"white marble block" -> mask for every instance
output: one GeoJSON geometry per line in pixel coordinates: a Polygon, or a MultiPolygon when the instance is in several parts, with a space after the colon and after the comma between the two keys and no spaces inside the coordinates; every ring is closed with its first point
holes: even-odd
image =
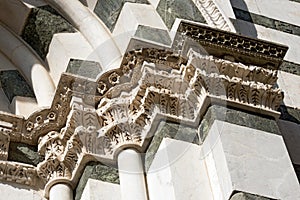
{"type": "Polygon", "coordinates": [[[162,199],[167,200],[197,200],[201,199],[206,200],[213,199],[212,193],[209,182],[209,178],[207,175],[206,165],[200,153],[200,147],[197,145],[181,141],[168,138],[164,138],[147,173],[147,181],[150,200],[158,200],[162,199]]]}
{"type": "Polygon", "coordinates": [[[262,131],[249,128],[216,120],[211,128],[203,145],[204,155],[208,156],[213,155],[213,163],[215,167],[224,198],[228,200],[229,189],[246,192],[276,199],[282,199],[289,200],[300,199],[300,187],[285,145],[281,136],[262,131]]]}
{"type": "Polygon", "coordinates": [[[114,184],[93,179],[88,179],[87,183],[82,194],[81,200],[121,200],[120,187],[120,185],[114,184]]]}

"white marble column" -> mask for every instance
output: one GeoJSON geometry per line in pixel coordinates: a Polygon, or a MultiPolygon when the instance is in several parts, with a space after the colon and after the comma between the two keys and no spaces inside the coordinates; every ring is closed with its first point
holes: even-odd
{"type": "Polygon", "coordinates": [[[73,200],[73,193],[72,188],[68,185],[64,183],[60,183],[53,185],[50,189],[49,196],[49,200],[73,200]]]}
{"type": "Polygon", "coordinates": [[[135,199],[142,200],[147,200],[147,193],[146,189],[144,172],[143,165],[140,154],[134,150],[132,149],[126,149],[121,152],[118,156],[118,165],[120,181],[121,193],[121,199],[124,200],[131,200],[135,199]]]}

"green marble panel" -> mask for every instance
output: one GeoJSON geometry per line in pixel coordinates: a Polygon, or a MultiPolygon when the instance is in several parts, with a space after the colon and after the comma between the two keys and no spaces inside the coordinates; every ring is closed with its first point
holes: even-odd
{"type": "Polygon", "coordinates": [[[230,199],[231,200],[274,200],[276,199],[272,199],[270,198],[257,195],[244,192],[234,192],[234,193],[230,199]]]}
{"type": "Polygon", "coordinates": [[[165,23],[170,30],[176,18],[180,18],[188,20],[192,20],[197,22],[206,23],[205,19],[204,18],[201,13],[195,5],[191,0],[160,0],[159,5],[158,3],[157,11],[165,23]]]}
{"type": "Polygon", "coordinates": [[[126,2],[144,4],[148,4],[150,3],[146,0],[98,0],[94,10],[95,14],[99,17],[108,28],[108,29],[112,32],[114,28],[117,21],[119,15],[123,7],[123,6],[126,2]]]}
{"type": "Polygon", "coordinates": [[[280,65],[279,70],[293,74],[300,76],[300,64],[295,63],[287,61],[282,61],[284,62],[280,65]]]}
{"type": "Polygon", "coordinates": [[[216,105],[211,105],[213,106],[209,107],[201,122],[199,128],[201,140],[204,141],[214,121],[214,120],[218,120],[227,122],[247,127],[264,131],[276,134],[280,134],[280,132],[277,124],[275,120],[254,114],[241,111],[216,105]]]}
{"type": "Polygon", "coordinates": [[[35,96],[33,91],[24,78],[17,70],[8,70],[6,71],[1,71],[0,74],[0,78],[1,86],[5,94],[11,103],[15,96],[32,97],[34,98],[35,96]]]}
{"type": "Polygon", "coordinates": [[[106,182],[117,184],[120,184],[119,179],[119,174],[117,169],[113,167],[104,165],[100,163],[95,162],[91,162],[87,164],[75,190],[75,200],[80,200],[81,198],[82,193],[89,178],[99,180],[106,182]]]}
{"type": "Polygon", "coordinates": [[[95,79],[97,76],[102,70],[102,69],[99,63],[94,61],[81,60],[77,59],[70,59],[69,63],[68,64],[66,72],[82,76],[90,78],[95,79]]]}
{"type": "Polygon", "coordinates": [[[233,10],[236,17],[238,19],[250,22],[256,24],[264,26],[268,28],[274,29],[280,31],[300,36],[300,27],[289,23],[274,19],[264,16],[249,12],[249,11],[242,10],[238,8],[233,7],[233,10]]]}
{"type": "Polygon", "coordinates": [[[20,143],[10,142],[9,148],[8,159],[10,161],[14,161],[29,164],[37,166],[37,164],[43,160],[43,159],[39,154],[37,151],[37,147],[35,146],[31,146],[26,144],[20,143]]]}
{"type": "Polygon", "coordinates": [[[53,36],[55,33],[68,32],[74,32],[75,30],[64,18],[53,9],[49,6],[45,6],[41,7],[32,9],[30,14],[25,25],[23,32],[21,36],[37,53],[42,59],[45,59],[48,52],[49,46],[53,36]]]}
{"type": "Polygon", "coordinates": [[[167,45],[170,45],[172,41],[171,40],[170,35],[169,37],[168,31],[161,29],[154,28],[147,26],[139,25],[137,30],[135,34],[135,36],[141,38],[145,39],[159,43],[167,45]]]}
{"type": "Polygon", "coordinates": [[[159,124],[154,136],[146,152],[145,157],[145,168],[147,172],[149,168],[150,167],[153,160],[162,140],[167,137],[170,138],[174,139],[188,142],[192,143],[199,144],[199,140],[198,133],[196,128],[192,128],[182,124],[179,124],[165,121],[161,121],[159,124]]]}

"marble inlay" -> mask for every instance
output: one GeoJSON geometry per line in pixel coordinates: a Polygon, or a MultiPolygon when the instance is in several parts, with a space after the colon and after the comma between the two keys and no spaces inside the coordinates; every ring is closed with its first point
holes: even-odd
{"type": "Polygon", "coordinates": [[[207,111],[202,120],[200,124],[199,131],[202,141],[204,141],[213,123],[216,119],[227,122],[260,130],[277,134],[280,134],[280,132],[275,120],[267,118],[257,115],[224,107],[216,105],[212,105],[207,111]]]}
{"type": "Polygon", "coordinates": [[[157,11],[165,23],[170,30],[176,18],[180,18],[188,20],[192,20],[196,22],[206,23],[205,19],[204,18],[201,13],[192,1],[193,0],[160,0],[159,5],[158,3],[157,11]]]}
{"type": "Polygon", "coordinates": [[[295,64],[297,63],[287,61],[283,61],[283,63],[281,64],[279,69],[282,71],[297,75],[299,75],[300,77],[300,64],[295,64]]]}
{"type": "Polygon", "coordinates": [[[82,193],[89,178],[102,181],[116,184],[120,184],[119,178],[119,174],[117,169],[113,167],[104,165],[100,163],[92,162],[87,164],[75,190],[75,200],[80,200],[81,198],[82,193]]]}
{"type": "Polygon", "coordinates": [[[32,9],[30,14],[25,25],[23,32],[21,36],[37,53],[42,59],[45,59],[48,52],[49,46],[51,41],[54,34],[64,32],[75,32],[74,28],[59,14],[55,10],[49,6],[43,6],[41,7],[32,9]]]}
{"type": "Polygon", "coordinates": [[[0,78],[1,86],[5,94],[11,103],[15,96],[31,97],[35,97],[34,93],[32,89],[28,84],[22,75],[16,70],[9,70],[5,71],[1,71],[0,74],[0,78]]]}
{"type": "Polygon", "coordinates": [[[150,26],[139,25],[135,34],[135,36],[141,38],[159,43],[167,45],[170,45],[172,41],[171,40],[170,35],[169,37],[168,31],[160,29],[150,27],[150,26]]]}
{"type": "Polygon", "coordinates": [[[162,140],[167,137],[170,138],[188,142],[192,143],[199,144],[199,139],[197,129],[186,126],[182,124],[178,124],[170,122],[165,121],[161,121],[159,124],[154,136],[149,146],[145,155],[145,169],[148,170],[153,160],[162,140]]]}
{"type": "Polygon", "coordinates": [[[101,19],[111,32],[112,32],[114,28],[117,21],[119,15],[123,7],[123,6],[126,2],[144,4],[148,4],[150,3],[146,0],[102,0],[98,0],[94,10],[95,14],[101,19]]]}
{"type": "Polygon", "coordinates": [[[90,78],[95,79],[97,76],[102,70],[102,69],[99,63],[94,61],[81,60],[77,59],[70,59],[70,60],[67,67],[66,72],[82,76],[90,78]]]}
{"type": "Polygon", "coordinates": [[[9,149],[8,160],[10,161],[14,161],[29,164],[37,166],[38,163],[44,159],[39,155],[39,154],[37,151],[37,147],[21,143],[10,142],[9,149]]]}
{"type": "Polygon", "coordinates": [[[236,17],[238,19],[250,22],[256,24],[264,26],[268,28],[274,29],[280,31],[300,36],[300,27],[295,25],[278,20],[274,19],[264,16],[253,13],[233,7],[233,10],[236,17]]]}

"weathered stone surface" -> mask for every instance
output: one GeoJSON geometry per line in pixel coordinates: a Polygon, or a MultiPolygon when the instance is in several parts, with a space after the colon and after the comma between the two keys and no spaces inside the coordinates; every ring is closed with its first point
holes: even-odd
{"type": "Polygon", "coordinates": [[[135,34],[135,36],[141,38],[156,42],[161,43],[166,45],[170,45],[171,43],[171,39],[167,31],[165,30],[154,28],[147,26],[139,25],[135,34]]]}
{"type": "Polygon", "coordinates": [[[98,1],[94,10],[94,11],[98,16],[105,24],[112,33],[119,15],[122,9],[124,4],[127,2],[144,4],[148,4],[150,3],[146,0],[113,0],[115,1],[107,0],[102,0],[98,1]]]}
{"type": "Polygon", "coordinates": [[[216,105],[211,105],[213,106],[209,107],[200,124],[199,131],[200,129],[200,136],[203,141],[206,137],[208,132],[211,126],[216,119],[227,122],[256,129],[265,131],[277,134],[280,134],[280,132],[275,120],[267,118],[257,115],[224,107],[216,105]]]}
{"type": "Polygon", "coordinates": [[[75,200],[79,200],[81,197],[82,193],[89,178],[99,180],[106,182],[117,184],[119,184],[119,174],[117,169],[112,167],[101,164],[101,163],[92,162],[88,164],[87,164],[83,173],[80,179],[76,189],[75,192],[75,200]]]}
{"type": "Polygon", "coordinates": [[[66,72],[82,76],[90,78],[95,79],[100,72],[103,70],[98,62],[84,60],[74,59],[70,59],[69,63],[68,64],[66,72]]]}
{"type": "Polygon", "coordinates": [[[199,144],[199,139],[197,129],[191,128],[181,124],[177,124],[170,122],[162,121],[158,126],[157,130],[149,146],[145,155],[145,169],[148,170],[153,160],[163,138],[170,138],[174,139],[188,142],[192,143],[199,144]]]}
{"type": "Polygon", "coordinates": [[[34,93],[32,89],[27,83],[26,81],[20,73],[16,70],[10,70],[6,71],[1,71],[0,74],[0,78],[1,86],[5,94],[11,103],[15,96],[34,97],[35,97],[34,93]]]}
{"type": "Polygon", "coordinates": [[[232,200],[273,200],[270,198],[264,197],[257,195],[247,193],[243,192],[238,192],[234,194],[233,194],[231,198],[229,199],[232,200]]]}
{"type": "Polygon", "coordinates": [[[28,145],[21,143],[10,142],[9,149],[8,160],[13,161],[24,163],[31,164],[36,166],[42,159],[40,155],[39,155],[37,151],[37,147],[28,145]]]}
{"type": "Polygon", "coordinates": [[[45,59],[48,51],[49,45],[54,34],[62,32],[73,32],[75,31],[73,27],[60,15],[52,8],[49,6],[44,6],[37,8],[33,8],[27,20],[25,27],[21,36],[39,55],[43,59],[45,59]]]}
{"type": "Polygon", "coordinates": [[[168,28],[171,29],[172,26],[176,18],[181,18],[189,20],[192,20],[197,22],[206,23],[205,19],[203,17],[198,9],[195,5],[191,0],[184,0],[186,1],[178,0],[161,0],[158,5],[157,10],[163,20],[168,28]]]}

